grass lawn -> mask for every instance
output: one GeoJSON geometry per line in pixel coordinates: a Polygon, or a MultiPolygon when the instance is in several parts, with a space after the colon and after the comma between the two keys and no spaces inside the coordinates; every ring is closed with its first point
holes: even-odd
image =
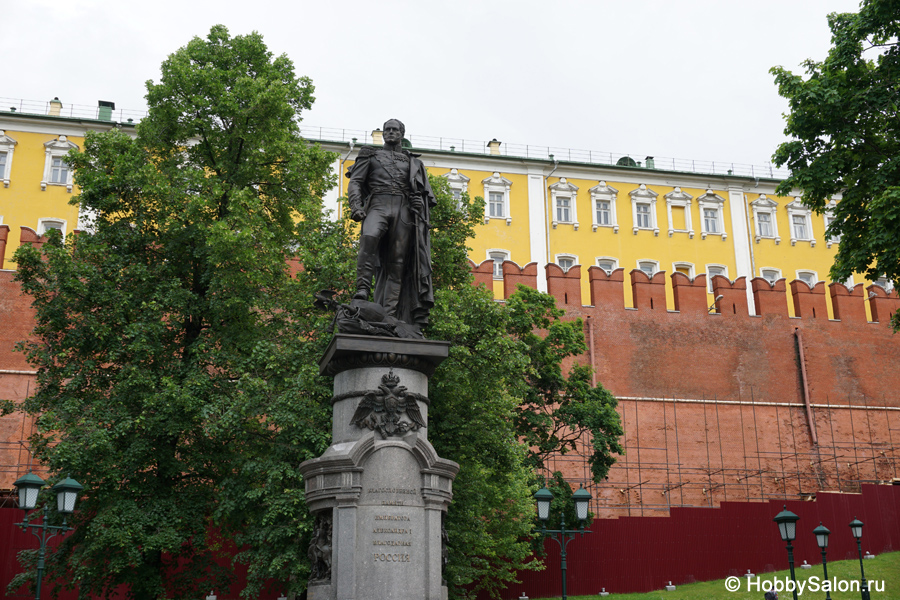
{"type": "MultiPolygon", "coordinates": [[[[675,591],[660,590],[647,593],[622,594],[610,593],[605,600],[707,600],[711,599],[732,600],[763,600],[766,584],[758,592],[755,586],[748,592],[746,578],[740,578],[740,591],[730,592],[726,589],[726,579],[677,586],[675,591]]],[[[900,552],[884,553],[864,562],[866,578],[872,582],[871,598],[882,600],[900,600],[900,552]]],[[[829,580],[848,581],[859,581],[860,576],[859,563],[857,559],[831,562],[827,564],[829,580]]],[[[810,569],[795,569],[798,583],[807,582],[802,594],[797,597],[803,600],[823,600],[827,597],[824,590],[814,592],[809,589],[811,578],[817,577],[821,586],[823,578],[822,565],[815,565],[810,569]]],[[[831,600],[861,599],[861,595],[855,587],[851,591],[831,590],[831,600]]],[[[777,578],[782,584],[789,575],[789,570],[772,573],[758,574],[760,583],[777,578]]],[[[599,600],[599,595],[567,596],[571,600],[599,600]]],[[[778,591],[779,600],[792,600],[793,596],[790,591],[778,591]]]]}

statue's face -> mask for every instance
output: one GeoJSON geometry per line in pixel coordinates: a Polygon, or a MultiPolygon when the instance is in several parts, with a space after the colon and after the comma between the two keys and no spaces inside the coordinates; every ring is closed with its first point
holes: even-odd
{"type": "Polygon", "coordinates": [[[402,135],[399,122],[393,120],[389,120],[384,125],[383,137],[386,144],[399,144],[402,139],[402,135]]]}

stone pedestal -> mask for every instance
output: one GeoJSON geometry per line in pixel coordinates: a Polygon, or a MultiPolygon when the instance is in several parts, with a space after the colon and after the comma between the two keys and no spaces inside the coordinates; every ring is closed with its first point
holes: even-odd
{"type": "Polygon", "coordinates": [[[458,470],[457,463],[440,458],[428,441],[428,378],[448,353],[450,343],[337,334],[320,362],[320,372],[334,376],[333,419],[333,443],[321,457],[304,462],[300,468],[304,476],[307,502],[316,519],[316,528],[309,552],[313,568],[308,595],[311,600],[441,600],[447,596],[442,577],[445,549],[442,542],[443,517],[452,498],[452,482],[458,470]]]}

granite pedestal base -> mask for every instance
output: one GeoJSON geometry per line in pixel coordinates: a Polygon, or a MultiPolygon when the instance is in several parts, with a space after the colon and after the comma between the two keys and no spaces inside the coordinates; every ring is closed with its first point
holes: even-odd
{"type": "Polygon", "coordinates": [[[312,600],[441,600],[447,597],[442,575],[447,550],[443,543],[443,517],[452,498],[452,483],[459,465],[439,457],[428,440],[428,378],[448,353],[449,343],[340,334],[336,335],[320,364],[321,373],[334,375],[333,422],[333,443],[321,457],[303,463],[300,468],[304,476],[307,502],[316,519],[316,531],[309,551],[313,569],[308,596],[312,600]]]}

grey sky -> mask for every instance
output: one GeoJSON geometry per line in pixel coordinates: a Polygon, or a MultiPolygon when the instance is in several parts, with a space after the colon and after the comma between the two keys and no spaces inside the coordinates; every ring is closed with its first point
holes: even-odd
{"type": "Polygon", "coordinates": [[[404,120],[410,134],[461,138],[628,153],[639,159],[646,155],[763,164],[783,138],[781,114],[787,105],[777,94],[768,68],[780,64],[797,71],[805,58],[823,59],[830,44],[826,13],[857,11],[857,0],[657,1],[456,1],[452,3],[396,0],[279,2],[274,0],[197,2],[191,0],[111,3],[106,0],[0,0],[4,17],[5,57],[0,97],[42,101],[57,96],[65,103],[95,106],[98,99],[115,101],[118,109],[144,110],[144,81],[158,78],[160,61],[195,35],[204,36],[212,24],[224,23],[233,35],[259,30],[273,54],[285,53],[294,61],[297,73],[313,78],[317,101],[303,124],[370,131],[392,116],[404,120]]]}

